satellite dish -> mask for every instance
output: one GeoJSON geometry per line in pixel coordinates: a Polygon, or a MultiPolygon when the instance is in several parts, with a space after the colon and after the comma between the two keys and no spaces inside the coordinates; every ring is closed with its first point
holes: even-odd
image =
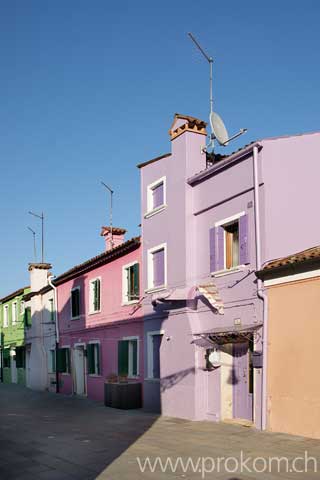
{"type": "Polygon", "coordinates": [[[223,146],[227,146],[228,144],[229,138],[228,133],[223,121],[219,115],[215,112],[211,112],[210,117],[210,123],[211,127],[214,137],[218,140],[219,144],[223,146]]]}

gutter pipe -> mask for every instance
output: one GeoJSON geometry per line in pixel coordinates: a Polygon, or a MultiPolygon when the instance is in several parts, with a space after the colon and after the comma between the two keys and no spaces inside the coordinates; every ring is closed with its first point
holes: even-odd
{"type": "Polygon", "coordinates": [[[52,281],[54,277],[52,274],[48,279],[49,285],[53,288],[54,294],[55,319],[56,340],[56,346],[55,350],[56,360],[56,369],[55,367],[56,373],[56,393],[59,393],[59,380],[58,363],[58,359],[59,339],[59,334],[58,313],[57,291],[57,290],[56,286],[52,283],[52,281]]]}
{"type": "MultiPolygon", "coordinates": [[[[262,384],[261,395],[261,429],[265,431],[267,424],[267,362],[268,330],[268,301],[267,296],[264,290],[262,280],[258,278],[257,281],[257,295],[263,302],[263,337],[262,341],[263,355],[262,384]]],[[[254,202],[255,224],[256,248],[256,271],[260,270],[262,266],[261,259],[261,240],[260,217],[259,183],[258,166],[258,148],[255,144],[253,147],[253,163],[254,185],[254,202]]]]}

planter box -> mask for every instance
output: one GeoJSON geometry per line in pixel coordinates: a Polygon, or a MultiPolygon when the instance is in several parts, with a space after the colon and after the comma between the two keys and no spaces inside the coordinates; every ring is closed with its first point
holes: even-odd
{"type": "Polygon", "coordinates": [[[112,383],[106,382],[104,388],[104,404],[109,407],[121,409],[136,409],[142,407],[142,384],[137,382],[131,383],[112,383]]]}

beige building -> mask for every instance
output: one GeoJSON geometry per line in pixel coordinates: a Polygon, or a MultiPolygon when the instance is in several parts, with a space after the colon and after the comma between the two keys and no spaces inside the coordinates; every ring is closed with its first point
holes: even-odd
{"type": "Polygon", "coordinates": [[[268,344],[267,365],[268,419],[267,428],[272,431],[282,432],[316,438],[320,438],[320,386],[319,363],[320,315],[320,246],[282,259],[270,262],[256,275],[263,280],[268,292],[268,344]]]}

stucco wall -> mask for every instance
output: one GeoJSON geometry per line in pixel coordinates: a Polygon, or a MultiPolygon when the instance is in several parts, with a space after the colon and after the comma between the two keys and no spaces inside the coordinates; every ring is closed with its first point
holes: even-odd
{"type": "Polygon", "coordinates": [[[277,431],[317,438],[320,438],[320,394],[319,371],[317,353],[319,348],[320,326],[319,318],[320,302],[320,278],[273,286],[268,289],[269,305],[268,374],[268,428],[273,431],[277,431]]]}

